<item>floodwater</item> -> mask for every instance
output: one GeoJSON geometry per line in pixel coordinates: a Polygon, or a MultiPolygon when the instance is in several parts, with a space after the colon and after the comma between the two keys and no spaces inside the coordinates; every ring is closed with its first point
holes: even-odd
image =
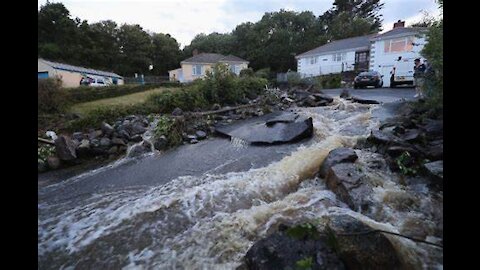
{"type": "MultiPolygon", "coordinates": [[[[375,105],[354,104],[335,97],[334,106],[296,109],[299,114],[313,118],[314,134],[312,138],[291,144],[268,146],[252,146],[238,139],[213,138],[194,145],[183,146],[163,154],[150,154],[140,159],[120,160],[115,163],[39,189],[38,216],[38,257],[39,269],[234,269],[242,264],[242,258],[254,242],[265,236],[279,224],[318,220],[322,217],[341,213],[357,217],[372,227],[406,234],[419,228],[426,232],[428,241],[436,241],[443,230],[438,223],[443,223],[443,194],[429,192],[428,186],[421,184],[406,186],[399,183],[398,176],[384,168],[369,171],[370,178],[377,181],[373,199],[379,203],[368,213],[353,212],[325,187],[324,180],[313,177],[329,151],[342,146],[352,147],[359,138],[365,137],[379,124],[379,120],[390,115],[397,104],[375,105]]],[[[404,263],[413,269],[442,268],[443,250],[402,238],[389,236],[404,263]]],[[[357,150],[358,162],[367,165],[379,158],[372,153],[357,150]]]]}

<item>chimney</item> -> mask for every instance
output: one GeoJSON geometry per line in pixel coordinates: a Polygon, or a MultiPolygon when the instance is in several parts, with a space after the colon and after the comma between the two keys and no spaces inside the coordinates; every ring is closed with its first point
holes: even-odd
{"type": "Polygon", "coordinates": [[[394,23],[393,29],[403,27],[405,27],[405,21],[398,20],[396,23],[394,23]]]}
{"type": "Polygon", "coordinates": [[[194,56],[198,54],[198,50],[196,49],[194,49],[192,53],[193,57],[194,56]]]}

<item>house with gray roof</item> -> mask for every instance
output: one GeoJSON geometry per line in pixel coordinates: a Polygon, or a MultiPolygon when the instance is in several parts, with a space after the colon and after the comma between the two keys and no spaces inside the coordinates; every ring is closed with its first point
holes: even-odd
{"type": "Polygon", "coordinates": [[[399,21],[394,24],[393,29],[375,36],[371,38],[369,70],[378,71],[383,77],[384,87],[394,87],[403,84],[413,84],[413,73],[414,59],[419,58],[423,60],[420,53],[426,42],[426,33],[427,29],[423,27],[404,27],[405,21],[399,21]]]}
{"type": "Polygon", "coordinates": [[[413,60],[416,58],[421,58],[420,52],[425,43],[425,28],[417,27],[404,27],[405,22],[400,20],[394,24],[392,29],[383,33],[379,33],[333,41],[296,56],[297,64],[297,71],[304,77],[308,77],[336,73],[340,73],[346,71],[377,71],[384,76],[384,86],[390,86],[390,80],[392,76],[399,80],[410,80],[408,73],[413,73],[413,60]],[[393,75],[396,71],[398,76],[393,75]]]}
{"type": "Polygon", "coordinates": [[[103,71],[56,62],[50,61],[44,59],[38,58],[38,79],[49,78],[59,78],[62,82],[62,87],[76,87],[80,86],[81,82],[87,80],[97,82],[94,84],[101,86],[101,84],[107,85],[111,84],[115,84],[119,85],[124,84],[124,78],[116,73],[105,71],[103,71]]]}
{"type": "Polygon", "coordinates": [[[233,73],[239,75],[241,70],[248,68],[249,61],[245,60],[233,55],[225,55],[213,53],[202,53],[196,54],[195,52],[193,56],[180,62],[181,68],[169,71],[169,76],[171,81],[190,82],[198,78],[202,78],[206,75],[207,71],[211,70],[215,64],[219,63],[223,63],[227,65],[233,73]]]}
{"type": "Polygon", "coordinates": [[[370,46],[370,39],[375,36],[375,34],[349,38],[330,42],[306,52],[300,54],[295,57],[297,61],[297,71],[304,77],[309,77],[335,73],[339,73],[344,71],[368,69],[368,65],[370,46]]]}

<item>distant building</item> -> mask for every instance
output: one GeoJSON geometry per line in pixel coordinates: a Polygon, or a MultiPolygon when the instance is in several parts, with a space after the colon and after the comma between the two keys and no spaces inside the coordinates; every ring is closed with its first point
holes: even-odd
{"type": "Polygon", "coordinates": [[[420,52],[423,48],[426,42],[426,38],[425,33],[427,29],[423,27],[404,27],[404,21],[399,21],[394,24],[393,29],[384,33],[376,35],[371,39],[370,54],[370,70],[377,71],[384,76],[384,86],[395,86],[390,83],[399,84],[403,81],[413,84],[413,73],[414,59],[421,58],[420,52]]]}
{"type": "Polygon", "coordinates": [[[370,52],[370,39],[377,34],[362,36],[333,41],[296,56],[297,62],[297,70],[301,75],[303,77],[309,77],[337,73],[354,70],[368,70],[368,64],[370,52]]]}
{"type": "Polygon", "coordinates": [[[63,87],[76,87],[80,86],[82,81],[94,82],[90,84],[92,85],[98,86],[115,84],[120,85],[124,84],[124,80],[122,76],[111,72],[102,71],[60,63],[46,60],[39,58],[38,61],[38,78],[53,78],[55,77],[61,79],[63,87]]]}
{"type": "Polygon", "coordinates": [[[232,72],[239,75],[241,70],[248,68],[248,64],[249,62],[236,56],[230,55],[227,56],[219,54],[211,53],[201,53],[193,56],[181,62],[181,68],[169,71],[169,77],[171,81],[190,82],[198,78],[201,78],[205,76],[207,71],[211,70],[213,66],[217,63],[223,63],[227,64],[232,72]]]}
{"type": "Polygon", "coordinates": [[[308,77],[336,73],[353,70],[358,71],[377,71],[383,76],[384,86],[388,87],[393,80],[399,85],[402,81],[407,81],[413,83],[413,60],[416,58],[421,58],[420,52],[426,43],[425,34],[426,28],[418,27],[405,27],[405,22],[400,20],[394,24],[393,29],[381,34],[374,34],[356,37],[333,41],[296,56],[297,62],[297,71],[304,77],[308,77]]]}

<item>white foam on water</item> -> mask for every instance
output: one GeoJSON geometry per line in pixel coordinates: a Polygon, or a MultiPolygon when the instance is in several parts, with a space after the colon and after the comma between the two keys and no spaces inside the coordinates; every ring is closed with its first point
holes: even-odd
{"type": "MultiPolygon", "coordinates": [[[[337,200],[334,193],[326,189],[324,183],[318,179],[312,179],[324,159],[331,150],[343,146],[353,146],[359,137],[367,136],[371,128],[378,126],[378,122],[371,121],[371,112],[374,106],[350,103],[336,98],[334,107],[308,108],[299,112],[305,116],[312,117],[315,130],[314,143],[308,146],[302,146],[281,160],[265,167],[242,172],[234,172],[223,174],[205,174],[201,176],[182,176],[163,185],[146,190],[141,189],[97,194],[86,200],[76,207],[63,210],[62,205],[49,205],[45,203],[37,205],[43,217],[38,221],[39,261],[56,258],[57,254],[64,254],[65,258],[55,264],[66,266],[75,265],[79,259],[88,260],[112,261],[126,269],[234,269],[241,264],[241,259],[254,242],[265,236],[280,223],[313,221],[325,215],[339,213],[352,215],[374,228],[398,232],[405,217],[390,206],[395,200],[387,201],[382,217],[376,221],[364,215],[352,211],[343,203],[337,200]],[[112,256],[108,250],[94,248],[98,246],[113,246],[119,243],[129,251],[112,256]],[[361,135],[351,136],[342,132],[344,128],[354,123],[358,125],[361,135]]],[[[414,259],[407,260],[410,265],[418,266],[418,258],[428,258],[428,252],[422,247],[408,239],[399,239],[388,236],[403,257],[414,259]]],[[[394,181],[388,180],[394,176],[388,173],[376,175],[380,184],[375,190],[375,200],[384,202],[388,194],[398,193],[400,199],[404,191],[394,181]]],[[[232,144],[240,148],[246,146],[243,141],[232,138],[232,144]]],[[[365,155],[360,151],[359,162],[365,162],[365,155]]],[[[428,209],[428,201],[424,201],[424,208],[428,209]]]]}

